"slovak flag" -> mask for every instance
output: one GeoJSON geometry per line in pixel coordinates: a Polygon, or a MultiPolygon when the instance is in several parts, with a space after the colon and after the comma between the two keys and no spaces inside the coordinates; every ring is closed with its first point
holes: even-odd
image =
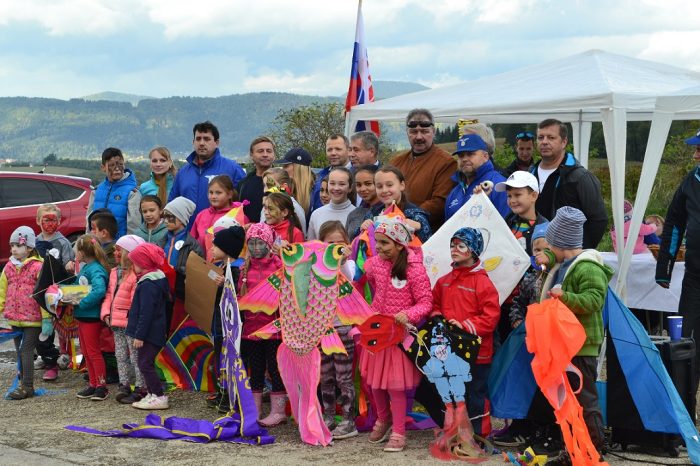
{"type": "MultiPolygon", "coordinates": [[[[359,0],[358,7],[356,30],[351,71],[350,83],[345,106],[345,112],[350,112],[353,106],[374,101],[374,96],[369,69],[368,57],[365,40],[363,18],[361,8],[363,1],[359,0]]],[[[358,121],[353,132],[370,130],[378,136],[380,135],[379,121],[358,121]]]]}

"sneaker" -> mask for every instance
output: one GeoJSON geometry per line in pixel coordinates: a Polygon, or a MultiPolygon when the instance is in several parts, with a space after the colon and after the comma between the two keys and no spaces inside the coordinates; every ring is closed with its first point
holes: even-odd
{"type": "Polygon", "coordinates": [[[71,358],[66,354],[61,354],[57,360],[57,366],[62,370],[67,370],[71,363],[71,358]]]}
{"type": "Polygon", "coordinates": [[[333,431],[337,426],[337,424],[334,416],[326,414],[323,414],[323,419],[324,423],[329,430],[333,431]]]}
{"type": "Polygon", "coordinates": [[[96,390],[95,387],[89,386],[81,390],[77,393],[77,397],[83,399],[89,399],[94,395],[96,390]]]}
{"type": "Polygon", "coordinates": [[[221,400],[223,396],[223,392],[219,391],[211,395],[207,396],[206,403],[208,407],[213,408],[218,408],[221,402],[221,400]]]}
{"type": "Polygon", "coordinates": [[[120,384],[117,393],[115,397],[115,400],[120,403],[122,402],[122,399],[129,397],[131,394],[131,390],[130,386],[120,384]]]}
{"type": "Polygon", "coordinates": [[[58,375],[58,366],[54,366],[54,367],[46,369],[43,375],[42,379],[45,381],[54,381],[57,379],[58,375]]]}
{"type": "Polygon", "coordinates": [[[492,438],[492,443],[497,446],[512,449],[517,449],[528,444],[529,438],[521,434],[513,434],[509,432],[506,432],[502,434],[492,438]]]}
{"type": "Polygon", "coordinates": [[[131,405],[135,408],[145,410],[163,410],[169,408],[169,401],[167,395],[157,396],[153,394],[148,394],[144,399],[131,405]]]}
{"type": "Polygon", "coordinates": [[[34,369],[37,370],[41,370],[46,368],[46,364],[42,358],[40,357],[34,361],[34,369]]]}
{"type": "Polygon", "coordinates": [[[392,433],[387,444],[383,450],[386,452],[399,452],[403,451],[406,445],[406,439],[405,435],[401,435],[396,433],[392,433]]]}
{"type": "Polygon", "coordinates": [[[382,422],[377,420],[374,426],[372,431],[369,436],[368,441],[371,443],[380,443],[384,442],[389,438],[391,431],[391,422],[382,422]]]}
{"type": "Polygon", "coordinates": [[[148,393],[140,400],[132,403],[132,407],[139,409],[146,409],[141,406],[146,406],[145,403],[147,403],[151,398],[155,396],[154,394],[148,393]]]}
{"type": "Polygon", "coordinates": [[[101,386],[96,388],[95,387],[94,394],[89,398],[93,401],[104,401],[108,396],[109,392],[106,386],[101,386]]]}
{"type": "Polygon", "coordinates": [[[358,432],[355,425],[354,421],[350,419],[345,419],[338,424],[336,428],[332,430],[333,439],[345,439],[354,437],[358,435],[358,432]]]}
{"type": "Polygon", "coordinates": [[[13,391],[8,394],[8,397],[13,400],[22,400],[28,398],[34,397],[34,390],[31,388],[25,388],[20,386],[13,391]]]}

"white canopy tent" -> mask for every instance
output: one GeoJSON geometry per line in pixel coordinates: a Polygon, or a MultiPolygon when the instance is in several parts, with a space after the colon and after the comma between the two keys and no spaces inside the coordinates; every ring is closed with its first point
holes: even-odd
{"type": "MultiPolygon", "coordinates": [[[[353,107],[348,116],[350,129],[359,120],[403,121],[412,108],[428,108],[439,122],[454,122],[460,118],[475,118],[488,123],[535,123],[549,117],[572,123],[575,155],[586,167],[592,121],[602,121],[611,179],[613,215],[618,244],[623,244],[623,214],[626,148],[626,121],[653,121],[650,133],[629,238],[635,238],[640,227],[672,119],[700,119],[700,95],[691,93],[693,89],[700,89],[700,73],[680,68],[597,50],[593,50],[543,64],[539,64],[455,85],[413,93],[353,107]],[[698,111],[683,110],[691,101],[698,105],[698,111]],[[684,89],[690,92],[674,94],[684,89]]],[[[620,266],[617,291],[624,297],[627,272],[631,258],[634,240],[618,252],[620,266]]]]}

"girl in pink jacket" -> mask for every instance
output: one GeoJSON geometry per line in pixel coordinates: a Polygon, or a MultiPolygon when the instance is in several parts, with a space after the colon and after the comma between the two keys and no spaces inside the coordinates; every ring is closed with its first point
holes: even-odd
{"type": "Polygon", "coordinates": [[[145,240],[135,235],[124,235],[117,240],[115,248],[115,260],[118,265],[111,270],[109,282],[104,300],[101,309],[101,320],[112,329],[114,337],[115,353],[119,378],[119,386],[115,401],[124,404],[131,404],[141,399],[146,393],[143,377],[138,368],[137,361],[138,351],[133,346],[133,339],[127,336],[125,332],[128,321],[128,315],[136,289],[137,279],[136,275],[132,269],[132,264],[128,257],[128,253],[145,240]],[[133,380],[135,388],[132,394],[131,386],[133,380]]]}
{"type": "MultiPolygon", "coordinates": [[[[429,314],[432,308],[432,298],[430,282],[420,256],[408,248],[412,235],[404,220],[399,217],[382,217],[375,223],[375,238],[377,255],[370,258],[365,265],[368,282],[375,291],[372,307],[377,313],[394,317],[397,323],[403,325],[410,323],[415,325],[429,314]]],[[[407,406],[406,391],[416,387],[420,379],[420,374],[413,363],[395,344],[374,354],[363,350],[360,360],[361,375],[371,389],[377,412],[378,419],[369,437],[370,443],[380,443],[387,439],[393,421],[393,430],[384,451],[391,452],[402,451],[406,443],[404,420],[407,406]]]]}

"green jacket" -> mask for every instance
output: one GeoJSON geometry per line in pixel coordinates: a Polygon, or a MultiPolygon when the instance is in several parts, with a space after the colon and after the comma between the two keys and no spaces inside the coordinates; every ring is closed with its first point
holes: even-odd
{"type": "MultiPolygon", "coordinates": [[[[587,337],[582,348],[576,355],[581,356],[597,356],[604,337],[604,332],[602,318],[602,312],[609,282],[614,273],[613,269],[604,264],[602,257],[599,252],[594,249],[587,249],[577,256],[567,271],[562,284],[563,293],[560,299],[576,316],[584,327],[587,337]]],[[[555,261],[554,255],[551,251],[545,250],[550,262],[548,267],[550,271],[543,285],[541,300],[546,299],[561,265],[555,261]]]]}

